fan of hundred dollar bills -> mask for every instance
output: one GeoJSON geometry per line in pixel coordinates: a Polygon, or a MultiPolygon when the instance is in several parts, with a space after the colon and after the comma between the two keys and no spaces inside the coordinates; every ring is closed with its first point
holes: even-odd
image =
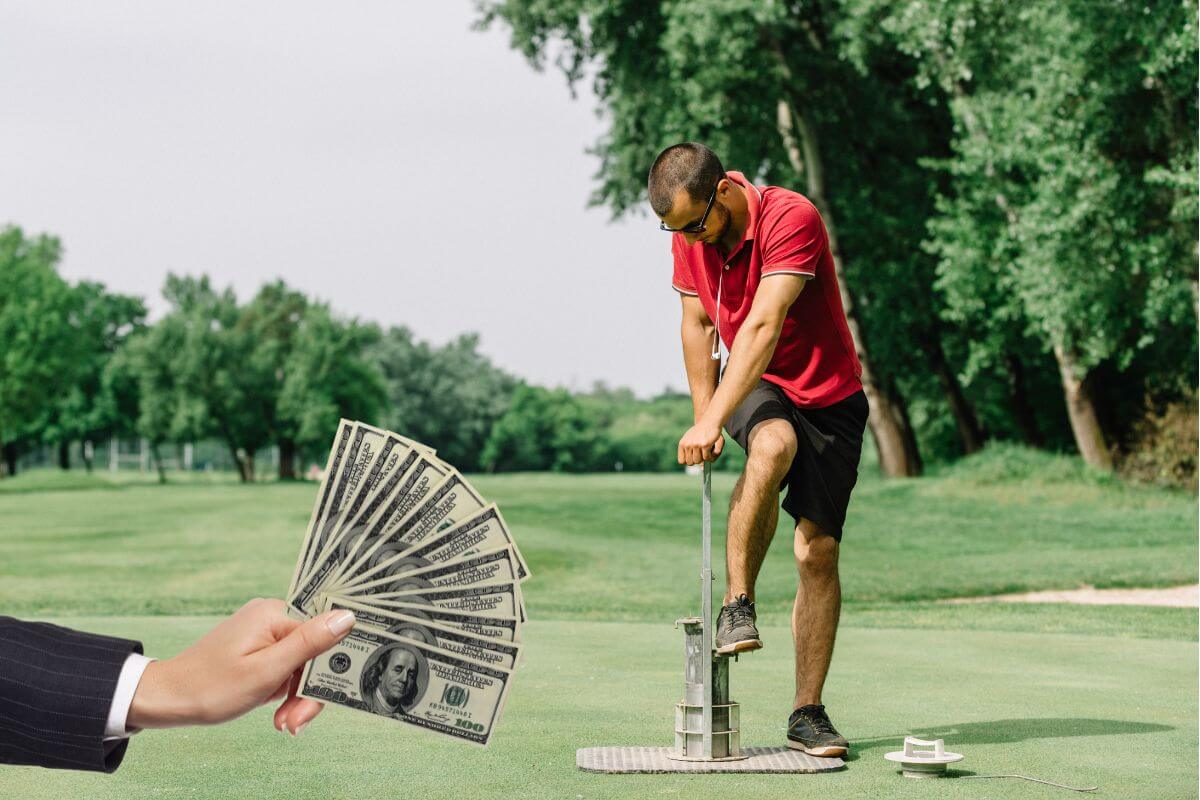
{"type": "Polygon", "coordinates": [[[337,646],[310,662],[303,673],[299,694],[319,701],[396,720],[486,747],[502,711],[512,674],[520,659],[522,624],[526,618],[520,585],[530,574],[496,505],[485,500],[460,473],[420,442],[361,423],[341,420],[321,483],[288,595],[289,612],[300,619],[335,609],[350,609],[358,619],[354,628],[337,646]]]}

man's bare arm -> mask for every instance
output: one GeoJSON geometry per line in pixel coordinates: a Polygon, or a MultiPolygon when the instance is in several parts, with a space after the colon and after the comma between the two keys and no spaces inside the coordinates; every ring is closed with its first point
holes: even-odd
{"type": "Polygon", "coordinates": [[[725,424],[738,406],[758,383],[771,360],[788,310],[804,288],[807,279],[799,275],[783,274],[763,278],[758,287],[750,313],[738,331],[729,354],[729,362],[720,386],[706,410],[705,417],[719,428],[725,424]]]}
{"type": "Polygon", "coordinates": [[[699,420],[712,399],[717,385],[719,363],[710,357],[715,328],[697,296],[681,294],[682,315],[681,334],[684,362],[693,404],[694,421],[699,420]]]}
{"type": "Polygon", "coordinates": [[[696,464],[715,458],[721,450],[717,443],[722,437],[721,430],[734,411],[756,385],[770,362],[788,310],[803,289],[807,280],[798,275],[782,274],[763,279],[759,286],[749,315],[738,331],[729,355],[729,362],[719,386],[697,418],[696,423],[679,442],[679,463],[696,464]]]}

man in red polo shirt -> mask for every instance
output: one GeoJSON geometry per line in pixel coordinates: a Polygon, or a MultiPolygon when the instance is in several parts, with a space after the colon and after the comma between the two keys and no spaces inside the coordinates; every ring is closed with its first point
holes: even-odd
{"type": "Polygon", "coordinates": [[[681,295],[683,352],[696,423],[679,440],[678,461],[690,465],[716,459],[722,451],[724,427],[747,453],[747,462],[731,496],[727,541],[727,590],[717,624],[717,653],[732,654],[761,648],[754,609],[755,581],[776,528],[779,494],[787,487],[783,508],[795,519],[794,552],[800,580],[793,609],[796,693],[787,733],[789,746],[819,756],[843,756],[849,745],[833,726],[820,701],[840,615],[839,548],[850,494],[855,484],[868,405],[860,380],[861,371],[843,309],[826,230],[814,205],[800,194],[774,186],[757,187],[739,172],[726,172],[714,152],[698,143],[680,143],[661,152],[648,176],[650,202],[664,230],[672,232],[673,287],[681,295]],[[721,342],[728,350],[728,366],[718,375],[721,342]]]}

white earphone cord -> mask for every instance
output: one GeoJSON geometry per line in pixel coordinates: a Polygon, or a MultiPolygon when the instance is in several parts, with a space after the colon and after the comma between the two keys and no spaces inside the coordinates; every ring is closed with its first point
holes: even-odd
{"type": "Polygon", "coordinates": [[[721,357],[720,352],[721,342],[719,320],[721,307],[720,302],[723,283],[723,278],[724,268],[719,273],[718,290],[716,298],[715,317],[715,324],[716,328],[713,346],[713,349],[710,355],[712,360],[719,361],[721,357]]]}

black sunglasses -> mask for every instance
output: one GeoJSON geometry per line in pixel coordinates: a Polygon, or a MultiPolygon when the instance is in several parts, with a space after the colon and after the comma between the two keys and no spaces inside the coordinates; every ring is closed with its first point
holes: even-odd
{"type": "Polygon", "coordinates": [[[723,175],[714,187],[708,199],[704,213],[698,222],[686,225],[680,228],[672,228],[667,226],[665,222],[660,222],[660,230],[673,233],[677,232],[684,233],[703,233],[706,229],[706,221],[713,206],[720,181],[724,179],[723,175]]]}

